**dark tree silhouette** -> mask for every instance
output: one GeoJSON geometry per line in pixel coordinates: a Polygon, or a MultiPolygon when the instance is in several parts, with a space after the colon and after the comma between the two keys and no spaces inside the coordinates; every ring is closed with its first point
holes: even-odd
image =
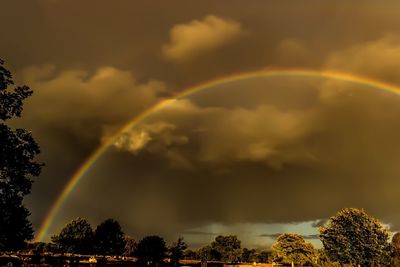
{"type": "Polygon", "coordinates": [[[32,95],[33,91],[28,86],[20,86],[10,89],[14,84],[11,72],[4,67],[4,63],[0,58],[0,215],[0,250],[17,250],[25,247],[25,241],[33,239],[33,231],[32,226],[28,219],[29,212],[22,203],[24,197],[30,193],[31,187],[33,182],[32,178],[39,175],[41,171],[42,164],[35,161],[36,155],[40,153],[39,147],[33,138],[30,132],[23,129],[13,129],[6,125],[6,121],[16,117],[20,117],[23,109],[23,101],[28,97],[32,95]]]}
{"type": "Polygon", "coordinates": [[[125,248],[125,243],[124,234],[120,225],[118,222],[112,219],[108,219],[103,222],[97,226],[94,235],[94,241],[96,252],[97,254],[106,255],[123,255],[125,248]]]}
{"type": "Polygon", "coordinates": [[[167,250],[164,239],[158,236],[148,236],[139,241],[137,248],[135,253],[138,258],[138,261],[141,266],[147,265],[156,266],[162,264],[164,259],[166,255],[167,250]]]}
{"type": "Polygon", "coordinates": [[[58,235],[51,236],[52,241],[56,245],[58,250],[62,252],[70,253],[83,254],[89,254],[93,253],[93,240],[94,234],[91,226],[86,219],[80,218],[78,218],[72,221],[65,226],[58,235]]]}
{"type": "Polygon", "coordinates": [[[179,262],[179,260],[183,258],[184,252],[187,248],[188,247],[186,243],[182,240],[184,240],[183,237],[179,237],[178,240],[171,245],[168,250],[169,250],[170,257],[172,265],[174,266],[178,266],[179,262]]]}

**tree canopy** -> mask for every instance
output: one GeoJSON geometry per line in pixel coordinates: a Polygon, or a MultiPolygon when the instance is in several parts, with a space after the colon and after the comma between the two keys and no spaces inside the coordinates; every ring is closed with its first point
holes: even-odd
{"type": "Polygon", "coordinates": [[[107,219],[98,225],[94,233],[94,240],[95,250],[97,254],[106,255],[123,255],[125,248],[125,244],[126,242],[124,238],[124,234],[120,225],[118,221],[111,219],[107,219]]]}
{"type": "Polygon", "coordinates": [[[320,227],[320,239],[328,256],[332,261],[336,261],[342,264],[348,264],[366,266],[390,266],[391,247],[388,241],[389,237],[388,232],[377,219],[370,216],[362,210],[354,208],[348,208],[339,212],[329,220],[328,224],[324,227],[320,227]]]}
{"type": "Polygon", "coordinates": [[[241,242],[237,237],[236,235],[232,235],[224,236],[220,235],[215,238],[215,239],[216,240],[211,243],[212,250],[213,249],[218,252],[221,256],[220,260],[224,262],[230,262],[230,263],[239,261],[241,257],[241,242]]]}
{"type": "Polygon", "coordinates": [[[158,236],[147,236],[140,240],[141,241],[137,244],[136,253],[135,253],[138,259],[140,265],[150,265],[154,266],[162,263],[166,255],[167,250],[166,245],[164,239],[158,236]]]}
{"type": "Polygon", "coordinates": [[[23,101],[27,98],[32,95],[33,91],[27,86],[19,86],[12,88],[14,84],[11,72],[4,67],[4,63],[0,58],[0,215],[0,250],[16,250],[24,247],[25,241],[33,239],[33,231],[32,226],[28,219],[30,214],[22,202],[24,197],[30,193],[31,187],[33,182],[32,178],[39,175],[41,171],[42,164],[35,161],[35,158],[40,152],[39,146],[32,137],[31,133],[24,129],[13,129],[6,125],[7,120],[20,117],[23,109],[23,101]]]}
{"type": "Polygon", "coordinates": [[[173,265],[173,266],[177,266],[179,262],[179,260],[183,258],[184,252],[187,248],[188,247],[186,243],[184,241],[183,237],[179,237],[177,241],[173,243],[172,244],[168,249],[170,258],[173,265]]]}
{"type": "Polygon", "coordinates": [[[290,264],[294,261],[294,264],[304,266],[302,265],[313,264],[314,249],[311,243],[305,242],[304,237],[301,235],[293,233],[284,233],[278,237],[277,241],[273,244],[272,248],[274,253],[274,261],[279,263],[286,264],[290,264]]]}
{"type": "Polygon", "coordinates": [[[93,253],[93,240],[94,234],[91,226],[86,219],[78,217],[78,218],[73,220],[64,227],[58,235],[51,236],[52,242],[54,242],[59,250],[62,252],[81,254],[89,254],[93,253]]]}

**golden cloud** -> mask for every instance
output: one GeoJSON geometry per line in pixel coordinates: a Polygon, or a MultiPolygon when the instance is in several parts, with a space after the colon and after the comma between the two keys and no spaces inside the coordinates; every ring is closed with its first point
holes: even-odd
{"type": "Polygon", "coordinates": [[[210,15],[201,20],[194,20],[185,24],[178,24],[172,27],[170,31],[170,40],[168,44],[163,45],[162,51],[165,58],[171,61],[182,62],[199,56],[211,51],[215,50],[232,42],[241,35],[243,31],[241,25],[235,21],[218,17],[216,16],[210,15]]]}

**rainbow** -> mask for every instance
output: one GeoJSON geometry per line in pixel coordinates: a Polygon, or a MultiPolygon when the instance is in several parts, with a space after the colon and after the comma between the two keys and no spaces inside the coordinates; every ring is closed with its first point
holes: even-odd
{"type": "Polygon", "coordinates": [[[162,100],[153,105],[139,115],[135,117],[121,128],[116,134],[111,137],[93,152],[84,162],[70,179],[48,212],[41,225],[36,236],[35,241],[42,241],[46,235],[53,221],[63,204],[85,174],[103,154],[116,140],[120,135],[129,130],[150,115],[162,109],[170,104],[173,100],[190,95],[208,88],[237,81],[250,79],[260,77],[277,77],[284,76],[305,77],[329,79],[359,84],[397,94],[400,94],[400,87],[384,82],[352,74],[329,70],[323,71],[308,69],[287,69],[283,70],[275,69],[264,70],[235,74],[221,78],[212,80],[201,84],[190,87],[178,93],[172,98],[162,100]]]}

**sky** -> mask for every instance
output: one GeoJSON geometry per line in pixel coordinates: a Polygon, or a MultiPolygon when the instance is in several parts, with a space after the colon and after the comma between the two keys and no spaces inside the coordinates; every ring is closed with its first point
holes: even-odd
{"type": "MultiPolygon", "coordinates": [[[[398,95],[366,85],[326,78],[283,75],[274,77],[257,77],[220,84],[174,100],[121,135],[82,178],[58,211],[45,236],[46,240],[77,216],[88,218],[93,226],[110,217],[120,221],[126,234],[138,239],[149,234],[158,234],[171,241],[182,235],[193,249],[202,246],[219,234],[237,234],[245,246],[267,248],[278,234],[286,231],[302,233],[317,246],[317,227],[344,207],[357,207],[378,218],[392,231],[400,229],[399,185],[400,161],[400,100],[398,95]]],[[[399,1],[344,0],[340,1],[204,0],[198,1],[176,0],[120,0],[116,1],[96,0],[77,1],[57,0],[6,0],[1,2],[0,56],[12,72],[17,83],[29,85],[35,92],[26,102],[22,118],[14,122],[14,126],[30,129],[43,151],[38,159],[46,164],[25,202],[30,211],[34,228],[38,230],[67,183],[88,157],[126,124],[159,102],[173,97],[188,88],[241,73],[272,69],[309,69],[317,71],[335,71],[376,80],[400,87],[400,23],[398,19],[399,1]]]]}

